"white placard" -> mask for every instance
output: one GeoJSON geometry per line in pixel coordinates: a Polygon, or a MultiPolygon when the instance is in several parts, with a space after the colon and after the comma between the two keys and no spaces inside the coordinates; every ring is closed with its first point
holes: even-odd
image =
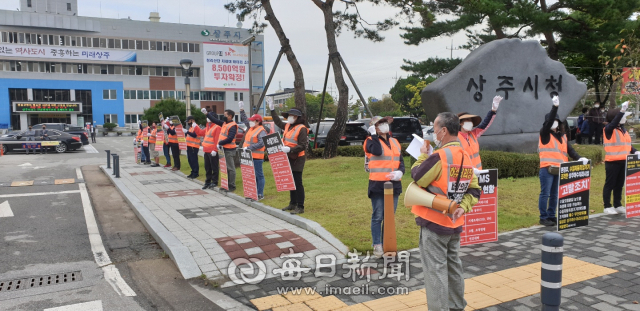
{"type": "Polygon", "coordinates": [[[124,62],[137,62],[137,52],[120,50],[103,50],[83,48],[59,46],[25,45],[0,43],[0,57],[38,58],[44,58],[66,60],[64,59],[81,60],[101,61],[124,62]]]}
{"type": "MultiPolygon", "coordinates": [[[[424,144],[424,139],[423,139],[418,136],[414,134],[413,135],[414,139],[412,140],[410,144],[407,148],[406,151],[417,160],[421,153],[420,149],[424,144]]],[[[429,154],[430,156],[433,152],[433,147],[429,145],[429,154]]]]}
{"type": "Polygon", "coordinates": [[[236,44],[220,43],[202,42],[203,49],[204,65],[202,70],[204,79],[204,90],[234,90],[249,91],[249,74],[248,47],[236,44]]]}

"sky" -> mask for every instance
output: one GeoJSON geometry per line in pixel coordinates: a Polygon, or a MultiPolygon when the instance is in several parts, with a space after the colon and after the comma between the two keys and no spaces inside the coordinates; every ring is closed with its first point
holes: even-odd
{"type": "MultiPolygon", "coordinates": [[[[400,69],[404,59],[418,61],[433,57],[447,58],[451,56],[464,58],[469,52],[465,50],[449,50],[453,40],[453,48],[465,44],[466,38],[462,32],[452,37],[443,37],[414,46],[405,45],[400,35],[402,30],[395,28],[382,33],[386,40],[377,43],[361,38],[355,38],[351,32],[343,32],[337,39],[338,48],[365,99],[371,96],[381,98],[382,94],[387,94],[397,79],[409,75],[400,69]]],[[[224,9],[224,4],[229,0],[104,0],[78,0],[79,15],[109,18],[120,18],[129,17],[135,20],[148,20],[149,12],[158,10],[162,22],[217,26],[230,26],[235,27],[238,21],[235,16],[224,9]]],[[[309,0],[271,0],[273,9],[282,26],[303,69],[306,89],[322,90],[328,54],[322,12],[309,0]]],[[[280,48],[276,35],[272,28],[268,27],[264,30],[265,42],[265,79],[268,78],[280,48]]],[[[293,74],[288,62],[284,57],[279,64],[267,94],[276,91],[280,85],[284,88],[293,86],[293,74]]],[[[395,12],[393,8],[362,3],[358,5],[361,15],[370,23],[394,16],[395,12]]],[[[19,7],[19,0],[0,0],[0,9],[13,10],[19,7]]],[[[327,90],[337,96],[333,75],[330,74],[327,90]]],[[[350,88],[349,95],[354,102],[357,95],[350,82],[346,81],[350,88]]],[[[333,10],[344,10],[347,4],[336,1],[333,10]]],[[[245,20],[243,28],[251,27],[251,21],[245,20]]]]}

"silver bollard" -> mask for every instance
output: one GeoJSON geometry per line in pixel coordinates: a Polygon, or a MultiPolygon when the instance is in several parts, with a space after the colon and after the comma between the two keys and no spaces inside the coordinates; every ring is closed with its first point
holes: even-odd
{"type": "Polygon", "coordinates": [[[549,232],[544,234],[542,238],[541,271],[541,300],[542,306],[541,310],[546,311],[558,311],[561,304],[562,273],[563,251],[563,236],[555,232],[549,232]]]}
{"type": "Polygon", "coordinates": [[[110,150],[105,150],[107,155],[107,168],[111,168],[110,157],[110,150]]]}

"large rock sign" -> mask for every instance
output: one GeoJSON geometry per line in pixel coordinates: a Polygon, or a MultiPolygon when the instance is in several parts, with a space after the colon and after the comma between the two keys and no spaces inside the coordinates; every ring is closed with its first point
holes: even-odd
{"type": "Polygon", "coordinates": [[[484,117],[491,108],[493,96],[498,95],[504,97],[493,123],[480,139],[481,149],[485,149],[522,152],[536,152],[539,131],[544,121],[545,114],[549,112],[552,106],[551,96],[558,95],[560,99],[559,116],[563,121],[587,92],[586,85],[567,72],[563,64],[550,59],[545,51],[537,41],[523,41],[519,39],[503,39],[490,42],[473,51],[454,70],[430,84],[420,93],[428,120],[434,120],[438,113],[448,111],[456,113],[464,111],[484,117]]]}

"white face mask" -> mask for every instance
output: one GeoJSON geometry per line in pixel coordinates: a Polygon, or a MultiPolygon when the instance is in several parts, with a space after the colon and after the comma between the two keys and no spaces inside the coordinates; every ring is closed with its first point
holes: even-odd
{"type": "Polygon", "coordinates": [[[558,121],[556,120],[555,119],[551,127],[552,131],[553,130],[557,129],[558,125],[558,121]]]}
{"type": "Polygon", "coordinates": [[[255,122],[251,121],[250,120],[249,125],[251,127],[253,127],[257,124],[255,122]]]}
{"type": "Polygon", "coordinates": [[[599,105],[594,105],[595,108],[599,108],[599,105]]]}
{"type": "Polygon", "coordinates": [[[207,118],[207,122],[210,123],[211,123],[211,120],[207,118]]]}
{"type": "Polygon", "coordinates": [[[381,133],[385,134],[389,132],[389,124],[387,123],[383,123],[379,125],[378,128],[381,133]]]}
{"type": "Polygon", "coordinates": [[[463,124],[462,128],[466,131],[471,131],[473,128],[473,122],[469,121],[465,121],[463,124]]]}
{"type": "MultiPolygon", "coordinates": [[[[438,137],[439,131],[434,137],[433,135],[434,139],[434,143],[436,144],[436,148],[440,148],[442,143],[442,142],[438,137]]],[[[444,129],[443,127],[441,130],[444,129]]]]}
{"type": "Polygon", "coordinates": [[[287,122],[290,124],[293,124],[295,121],[296,120],[295,117],[291,116],[288,116],[287,122]]]}

